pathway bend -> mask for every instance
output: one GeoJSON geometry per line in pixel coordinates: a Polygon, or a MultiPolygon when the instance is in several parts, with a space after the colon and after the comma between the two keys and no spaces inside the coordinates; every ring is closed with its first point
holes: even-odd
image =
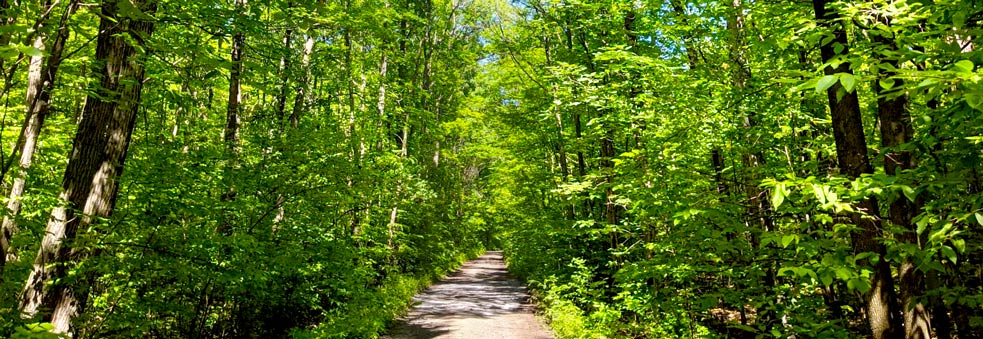
{"type": "Polygon", "coordinates": [[[501,251],[490,251],[476,259],[466,263],[458,270],[414,297],[415,307],[394,326],[389,335],[382,338],[394,339],[553,339],[553,335],[536,319],[526,287],[508,272],[504,264],[501,251]]]}

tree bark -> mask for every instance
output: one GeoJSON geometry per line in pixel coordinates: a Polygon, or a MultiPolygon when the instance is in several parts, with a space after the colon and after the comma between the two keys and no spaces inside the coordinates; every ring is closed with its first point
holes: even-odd
{"type": "MultiPolygon", "coordinates": [[[[898,177],[900,171],[913,169],[915,162],[910,152],[899,149],[912,140],[914,130],[907,106],[908,100],[907,93],[884,89],[877,81],[874,84],[878,105],[877,109],[882,145],[886,150],[884,161],[885,174],[898,177]]],[[[908,257],[903,257],[899,269],[899,283],[906,339],[931,339],[931,328],[928,311],[917,299],[924,295],[924,274],[916,269],[915,263],[908,257]]],[[[897,237],[903,242],[917,246],[921,243],[912,221],[920,207],[902,194],[889,203],[890,221],[896,226],[902,228],[906,231],[897,237]]],[[[899,66],[898,52],[893,36],[887,36],[888,32],[876,32],[870,32],[874,43],[879,47],[874,50],[883,49],[887,53],[876,53],[875,58],[880,59],[881,63],[892,67],[880,67],[879,79],[888,79],[898,74],[894,70],[899,66]]],[[[890,18],[880,17],[879,21],[890,28],[890,18]]],[[[896,79],[894,88],[903,88],[903,80],[896,79]]]]}
{"type": "MultiPolygon", "coordinates": [[[[890,339],[903,337],[902,323],[898,316],[900,311],[889,264],[885,256],[887,248],[876,239],[882,236],[879,220],[879,213],[876,199],[868,198],[858,204],[858,208],[867,214],[856,213],[852,215],[853,221],[861,228],[850,235],[855,254],[874,253],[881,257],[874,265],[874,271],[870,282],[872,287],[864,295],[868,322],[874,339],[890,339]]],[[[827,92],[840,171],[849,178],[856,178],[864,174],[872,173],[873,169],[869,161],[857,94],[855,91],[847,93],[840,82],[836,82],[827,92]]],[[[843,54],[848,53],[848,41],[846,32],[836,21],[838,14],[832,11],[826,11],[827,0],[812,0],[815,15],[819,25],[829,29],[834,39],[820,47],[823,62],[827,63],[836,58],[837,54],[832,44],[837,43],[844,46],[843,54]]],[[[825,74],[830,75],[839,73],[852,74],[850,62],[842,62],[837,67],[827,66],[824,70],[825,74]]],[[[865,260],[860,265],[869,265],[869,261],[865,260]]]]}
{"type": "Polygon", "coordinates": [[[688,15],[685,10],[684,3],[679,0],[671,0],[669,1],[677,20],[681,23],[685,30],[682,35],[683,44],[687,54],[688,66],[689,70],[695,70],[697,65],[699,64],[699,55],[693,42],[692,29],[689,25],[688,15]]]}
{"type": "MultiPolygon", "coordinates": [[[[243,62],[245,38],[241,28],[237,28],[234,34],[230,54],[232,66],[230,73],[229,95],[228,99],[226,123],[224,134],[224,139],[229,150],[236,154],[239,150],[240,129],[242,96],[241,89],[241,77],[243,70],[243,62]]],[[[235,0],[237,11],[241,12],[246,5],[246,0],[235,0]]]]}
{"type": "Polygon", "coordinates": [[[311,56],[315,42],[315,38],[312,32],[308,32],[305,43],[301,62],[302,74],[300,82],[297,86],[294,106],[289,119],[291,127],[294,129],[298,128],[301,115],[306,108],[308,91],[309,91],[311,73],[310,68],[311,56]]]}
{"type": "Polygon", "coordinates": [[[285,115],[288,87],[290,62],[292,53],[291,52],[292,29],[287,28],[284,34],[283,43],[284,50],[280,60],[279,73],[280,71],[279,88],[279,92],[276,99],[276,116],[278,127],[282,130],[285,115]]]}
{"type": "MultiPolygon", "coordinates": [[[[138,49],[127,41],[131,39],[142,46],[150,36],[154,27],[150,17],[138,18],[117,15],[117,1],[104,1],[101,7],[101,18],[96,50],[96,79],[100,82],[94,94],[88,96],[77,131],[64,175],[63,190],[60,197],[67,204],[52,211],[38,255],[22,296],[20,308],[24,316],[29,318],[37,316],[42,307],[50,307],[52,311],[41,315],[42,320],[51,322],[56,333],[68,333],[72,330],[71,321],[84,310],[87,301],[90,278],[70,282],[62,281],[73,266],[91,254],[91,249],[73,246],[72,241],[100,218],[109,217],[113,211],[138,108],[144,77],[144,69],[138,49]]],[[[145,14],[152,15],[156,10],[156,0],[141,2],[130,2],[145,14]]]]}
{"type": "MultiPolygon", "coordinates": [[[[68,29],[68,21],[77,8],[78,0],[72,0],[67,6],[53,40],[47,50],[47,59],[41,56],[31,57],[29,72],[25,118],[14,154],[20,154],[17,172],[8,194],[7,213],[3,219],[0,237],[0,270],[1,274],[8,259],[14,259],[14,254],[10,243],[12,236],[18,232],[19,227],[15,219],[21,211],[21,198],[25,190],[28,171],[32,164],[38,141],[46,117],[50,114],[51,92],[54,87],[57,73],[62,61],[62,54],[69,34],[68,29]]],[[[45,51],[45,37],[40,35],[35,38],[34,47],[45,51]]],[[[53,5],[49,1],[47,11],[53,5]]]]}
{"type": "MultiPolygon", "coordinates": [[[[243,62],[245,43],[245,36],[241,27],[243,23],[238,19],[243,13],[247,4],[247,0],[234,0],[237,17],[232,19],[235,28],[230,53],[231,63],[228,100],[226,110],[226,123],[224,129],[224,139],[228,162],[225,169],[226,183],[226,190],[221,197],[221,201],[228,202],[236,200],[237,192],[235,181],[235,172],[239,165],[238,157],[241,150],[240,135],[242,108],[241,78],[243,71],[243,62]]],[[[226,214],[225,219],[221,222],[217,231],[221,234],[232,234],[233,221],[226,214]]]]}

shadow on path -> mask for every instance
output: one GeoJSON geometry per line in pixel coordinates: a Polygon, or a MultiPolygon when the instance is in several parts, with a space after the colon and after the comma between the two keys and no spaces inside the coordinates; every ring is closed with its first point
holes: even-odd
{"type": "Polygon", "coordinates": [[[553,337],[535,318],[526,288],[506,270],[501,252],[488,252],[482,256],[463,265],[463,267],[414,297],[415,307],[393,327],[388,339],[475,338],[549,339],[553,337]]]}

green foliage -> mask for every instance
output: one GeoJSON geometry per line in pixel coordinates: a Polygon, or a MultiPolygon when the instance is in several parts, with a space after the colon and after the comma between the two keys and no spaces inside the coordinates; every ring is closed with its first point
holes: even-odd
{"type": "Polygon", "coordinates": [[[501,12],[502,29],[494,32],[491,47],[500,57],[491,66],[491,86],[499,91],[488,103],[497,114],[501,147],[511,153],[488,178],[498,186],[500,209],[512,211],[504,230],[508,266],[532,283],[542,296],[555,329],[564,337],[746,337],[849,338],[870,336],[862,312],[877,263],[888,263],[896,280],[921,279],[916,285],[896,285],[899,295],[911,294],[934,314],[967,313],[942,320],[954,335],[979,336],[977,297],[981,292],[977,266],[980,240],[980,142],[979,53],[967,37],[980,31],[968,18],[980,14],[979,5],[964,2],[880,1],[835,1],[825,6],[839,17],[831,26],[844,28],[848,44],[836,42],[830,28],[814,20],[814,8],[805,3],[717,2],[537,1],[501,12]],[[859,178],[846,177],[838,167],[836,129],[826,104],[850,95],[857,94],[872,172],[859,178]],[[857,226],[865,217],[880,223],[874,241],[884,252],[854,251],[857,237],[870,230],[857,226]],[[903,97],[906,117],[878,116],[878,108],[903,97]],[[910,164],[889,173],[885,166],[909,156],[910,164]],[[899,142],[892,141],[904,123],[911,123],[911,132],[899,142]],[[818,46],[829,44],[836,55],[824,62],[818,46]],[[916,278],[900,277],[902,268],[911,264],[916,278]],[[876,211],[862,206],[872,198],[878,202],[876,211]],[[848,63],[849,70],[824,71],[848,63]]]}
{"type": "MultiPolygon", "coordinates": [[[[69,264],[71,275],[48,284],[75,284],[89,296],[83,314],[73,320],[74,337],[127,338],[271,338],[288,336],[316,338],[375,338],[406,308],[412,294],[487,247],[497,246],[496,224],[485,210],[491,189],[483,176],[498,157],[485,143],[491,136],[477,107],[478,59],[483,57],[477,31],[490,16],[485,5],[432,0],[426,7],[412,1],[365,2],[277,1],[236,6],[234,2],[160,1],[155,15],[155,33],[147,40],[146,80],[140,98],[140,110],[112,215],[81,231],[65,245],[78,253],[92,254],[69,264]],[[230,44],[238,31],[246,40],[243,63],[238,147],[230,147],[222,137],[227,123],[231,71],[230,44]]],[[[58,2],[50,16],[42,17],[36,2],[16,2],[9,10],[17,24],[4,28],[3,68],[15,73],[4,96],[2,144],[15,145],[23,115],[27,64],[18,54],[34,56],[27,27],[40,27],[48,40],[62,17],[69,17],[69,40],[52,96],[53,114],[47,118],[17,220],[19,232],[12,238],[14,260],[5,264],[0,277],[0,335],[37,338],[47,332],[19,316],[18,303],[53,208],[63,205],[61,179],[89,87],[99,81],[92,74],[100,14],[86,5],[73,15],[65,15],[65,2],[58,2]]],[[[120,8],[122,16],[146,18],[148,14],[127,2],[120,8]]],[[[15,172],[15,160],[6,153],[0,159],[4,174],[15,172]]],[[[6,175],[3,187],[5,198],[12,177],[6,175]]]]}
{"type": "MultiPolygon", "coordinates": [[[[983,221],[983,118],[983,57],[972,38],[980,35],[980,5],[964,1],[832,1],[826,6],[838,19],[830,23],[814,20],[814,8],[803,2],[622,1],[307,1],[237,2],[168,0],[159,2],[154,33],[147,41],[146,81],[113,215],[67,239],[63,245],[80,254],[52,284],[73,284],[88,297],[85,311],[73,321],[76,337],[141,338],[370,338],[378,336],[418,290],[482,248],[502,248],[512,271],[533,285],[557,334],[564,338],[667,337],[851,338],[868,336],[863,313],[877,263],[885,263],[898,282],[914,275],[918,283],[897,285],[899,294],[921,303],[959,338],[983,336],[983,281],[979,280],[983,221]],[[828,103],[857,95],[859,112],[870,165],[860,177],[846,177],[836,154],[844,127],[828,113],[828,103]],[[236,33],[246,40],[241,72],[234,75],[229,48],[236,33]],[[240,117],[238,144],[223,139],[230,110],[240,117]],[[242,106],[229,105],[231,77],[241,80],[242,106]],[[856,250],[860,236],[872,236],[872,251],[856,250]],[[880,109],[903,98],[899,117],[880,109]],[[820,55],[826,44],[836,55],[820,55]]],[[[33,47],[35,36],[49,42],[61,17],[69,18],[65,59],[51,92],[51,108],[22,198],[11,253],[0,278],[0,335],[27,338],[50,335],[39,319],[20,319],[17,300],[31,271],[52,210],[64,205],[62,178],[79,116],[98,79],[92,73],[100,14],[87,6],[66,16],[67,2],[57,2],[49,16],[39,2],[11,2],[0,30],[0,62],[5,74],[0,139],[3,145],[15,145],[27,105],[28,59],[51,51],[33,47]]],[[[0,158],[4,197],[18,169],[9,148],[0,158]]],[[[147,12],[121,3],[122,16],[148,18],[147,12]]]]}
{"type": "Polygon", "coordinates": [[[50,323],[35,323],[33,324],[26,324],[23,326],[16,327],[14,332],[10,339],[56,339],[67,338],[67,336],[49,332],[54,328],[50,323]]]}

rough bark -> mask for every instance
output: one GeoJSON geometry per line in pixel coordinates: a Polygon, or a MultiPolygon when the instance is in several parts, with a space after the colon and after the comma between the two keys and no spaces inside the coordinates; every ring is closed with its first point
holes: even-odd
{"type": "Polygon", "coordinates": [[[387,132],[384,126],[387,122],[386,111],[386,104],[387,88],[386,88],[388,68],[388,57],[385,51],[382,51],[380,56],[379,77],[378,98],[376,108],[379,115],[379,119],[377,125],[377,138],[376,147],[377,151],[382,151],[385,146],[385,136],[387,132]]]}
{"type": "MultiPolygon", "coordinates": [[[[243,62],[245,43],[245,35],[241,28],[235,27],[230,51],[231,67],[230,71],[229,92],[226,110],[226,123],[224,129],[224,139],[226,151],[229,162],[225,169],[227,184],[226,191],[221,195],[221,200],[227,202],[236,200],[237,192],[236,185],[234,181],[236,170],[238,166],[238,156],[241,151],[240,134],[242,110],[242,92],[241,79],[243,71],[243,62]]],[[[231,220],[226,219],[219,225],[218,232],[222,234],[231,234],[233,225],[231,220]]],[[[235,0],[236,13],[241,15],[247,4],[247,0],[235,0]]],[[[243,24],[234,17],[233,24],[238,25],[243,24]]]]}
{"type": "MultiPolygon", "coordinates": [[[[877,202],[874,198],[868,198],[858,204],[857,208],[866,214],[855,213],[851,216],[860,229],[851,234],[851,241],[855,254],[874,253],[881,257],[874,266],[870,289],[864,295],[867,320],[874,339],[890,339],[903,337],[904,333],[900,316],[900,311],[889,264],[885,257],[886,247],[877,240],[882,234],[879,222],[879,214],[877,202]]],[[[838,162],[841,173],[850,178],[856,178],[863,174],[872,173],[873,169],[869,161],[866,142],[863,129],[857,92],[846,93],[841,83],[837,82],[827,90],[838,162]]],[[[813,0],[814,11],[819,25],[830,30],[832,41],[819,47],[823,61],[828,62],[838,57],[833,45],[838,44],[844,46],[843,53],[848,53],[848,41],[846,32],[836,21],[838,14],[826,8],[827,0],[813,0]]],[[[839,73],[852,74],[849,62],[842,62],[836,67],[829,66],[824,69],[825,74],[830,75],[839,73]]],[[[866,259],[861,265],[871,265],[866,259]]]]}
{"type": "MultiPolygon", "coordinates": [[[[37,56],[31,58],[29,70],[25,118],[14,154],[20,153],[18,165],[14,180],[8,193],[7,213],[3,219],[0,240],[0,273],[8,259],[14,259],[14,255],[10,241],[13,235],[17,233],[19,228],[16,219],[21,210],[21,198],[25,190],[28,171],[32,164],[38,141],[45,119],[50,113],[51,91],[54,87],[57,73],[62,61],[62,55],[68,36],[68,21],[77,8],[78,1],[71,1],[66,8],[53,40],[47,50],[48,57],[37,56]]],[[[45,41],[47,37],[40,35],[35,38],[34,47],[45,51],[45,41]]]]}
{"type": "Polygon", "coordinates": [[[291,127],[294,129],[298,128],[301,115],[306,108],[308,91],[310,86],[310,68],[311,56],[315,42],[315,36],[309,32],[306,38],[301,62],[302,74],[301,80],[297,86],[295,100],[292,112],[289,118],[291,127]]]}
{"type": "MultiPolygon", "coordinates": [[[[94,94],[88,96],[77,131],[64,175],[63,190],[60,197],[67,204],[52,211],[41,246],[23,293],[20,308],[26,318],[41,316],[41,320],[51,322],[56,333],[70,333],[72,320],[85,309],[90,279],[80,279],[49,284],[51,280],[63,279],[74,265],[91,254],[89,249],[73,246],[72,241],[100,218],[111,216],[115,203],[139,103],[144,76],[144,70],[138,49],[128,43],[124,35],[130,36],[139,44],[143,44],[153,31],[153,22],[148,19],[117,16],[117,1],[106,1],[100,6],[102,15],[96,49],[96,78],[100,82],[94,94]],[[50,309],[50,313],[38,314],[43,308],[50,309]]],[[[132,3],[151,16],[156,10],[156,0],[132,3]]]]}
{"type": "Polygon", "coordinates": [[[280,60],[279,70],[280,74],[279,85],[279,92],[276,99],[276,115],[277,123],[282,130],[282,124],[284,120],[287,97],[290,65],[291,55],[291,48],[292,30],[288,28],[285,31],[283,41],[284,50],[280,60]]]}
{"type": "MultiPolygon", "coordinates": [[[[874,85],[878,105],[877,109],[882,146],[887,150],[884,160],[884,170],[887,175],[898,176],[900,171],[912,169],[915,163],[911,153],[900,148],[911,140],[914,132],[910,115],[907,108],[908,98],[906,93],[884,89],[876,81],[874,85]]],[[[918,300],[924,293],[924,274],[916,269],[915,264],[910,258],[904,257],[899,268],[899,285],[906,339],[931,339],[931,328],[928,311],[918,300]]],[[[921,244],[912,220],[920,207],[903,195],[893,199],[889,204],[890,222],[906,231],[897,237],[903,242],[916,245],[921,244]]],[[[897,55],[897,48],[893,37],[883,32],[871,32],[872,39],[884,53],[876,53],[875,57],[891,68],[881,67],[879,78],[884,79],[894,77],[897,73],[888,69],[897,69],[899,62],[897,55]]],[[[894,88],[902,88],[903,80],[897,79],[894,88]]],[[[885,25],[890,25],[888,18],[878,18],[885,25]]]]}
{"type": "MultiPolygon", "coordinates": [[[[234,35],[231,48],[230,55],[232,66],[230,72],[229,92],[227,109],[226,124],[224,131],[224,139],[227,144],[228,149],[234,152],[238,152],[239,148],[241,113],[242,96],[241,89],[241,77],[243,70],[243,61],[245,40],[245,36],[241,29],[237,29],[234,35]]],[[[240,12],[246,5],[246,0],[236,0],[236,7],[240,12]]]]}

